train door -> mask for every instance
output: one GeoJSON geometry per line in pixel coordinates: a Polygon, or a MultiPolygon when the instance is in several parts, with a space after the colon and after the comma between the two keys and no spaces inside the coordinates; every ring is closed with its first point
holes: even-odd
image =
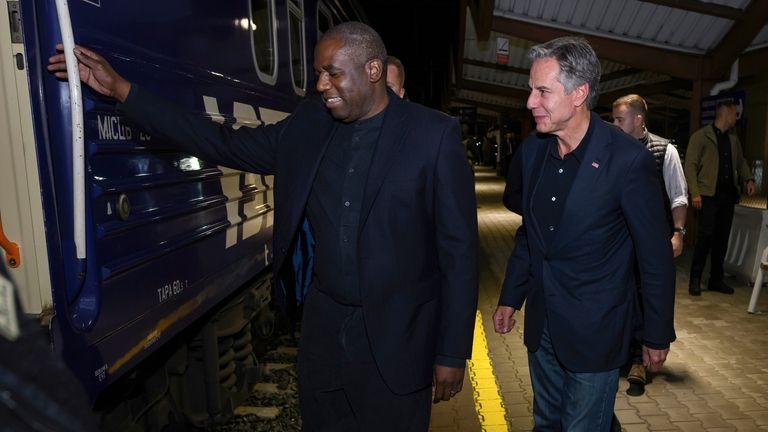
{"type": "Polygon", "coordinates": [[[0,214],[3,231],[8,240],[18,245],[21,256],[15,267],[9,270],[19,287],[20,297],[25,313],[38,314],[52,302],[44,222],[38,172],[38,159],[33,132],[26,61],[22,34],[19,1],[0,1],[0,214]]]}

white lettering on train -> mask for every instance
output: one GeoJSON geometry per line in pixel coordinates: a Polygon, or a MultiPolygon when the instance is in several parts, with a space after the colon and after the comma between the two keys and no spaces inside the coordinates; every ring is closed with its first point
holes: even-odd
{"type": "Polygon", "coordinates": [[[104,380],[106,378],[106,374],[108,369],[108,365],[104,363],[104,365],[95,370],[94,373],[95,378],[100,382],[104,380]]]}
{"type": "Polygon", "coordinates": [[[186,279],[184,280],[177,279],[165,284],[157,289],[158,299],[159,303],[163,303],[181,294],[185,290],[188,285],[188,281],[186,279]]]}
{"type": "Polygon", "coordinates": [[[124,141],[131,140],[133,135],[131,127],[122,124],[120,116],[104,115],[106,116],[98,115],[97,116],[99,140],[117,140],[124,141]]]}

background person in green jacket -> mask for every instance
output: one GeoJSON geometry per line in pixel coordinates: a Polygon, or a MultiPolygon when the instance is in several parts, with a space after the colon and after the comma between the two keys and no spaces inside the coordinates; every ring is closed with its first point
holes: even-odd
{"type": "Polygon", "coordinates": [[[739,200],[741,183],[745,182],[748,196],[755,193],[755,184],[751,171],[743,154],[741,144],[736,134],[731,131],[737,120],[737,109],[733,100],[724,100],[717,103],[714,123],[697,130],[690,138],[685,158],[684,171],[694,207],[697,211],[697,236],[691,268],[689,287],[689,295],[697,296],[701,294],[700,282],[707,255],[711,249],[710,277],[707,290],[730,294],[735,291],[723,282],[723,263],[725,258],[735,205],[739,200]]]}

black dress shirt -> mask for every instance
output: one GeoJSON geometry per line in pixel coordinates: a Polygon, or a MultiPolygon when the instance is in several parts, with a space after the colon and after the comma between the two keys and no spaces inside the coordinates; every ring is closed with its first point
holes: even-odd
{"type": "MultiPolygon", "coordinates": [[[[550,244],[557,234],[561,223],[561,218],[564,205],[583,159],[593,131],[593,120],[591,120],[586,134],[574,151],[560,157],[558,149],[557,139],[553,137],[549,142],[547,152],[539,181],[532,198],[531,207],[532,213],[542,230],[546,244],[550,244]]],[[[599,164],[595,161],[587,161],[588,163],[599,164]]]]}
{"type": "Polygon", "coordinates": [[[347,124],[340,124],[333,135],[319,167],[308,201],[308,216],[316,242],[315,251],[315,281],[317,288],[342,304],[360,306],[361,302],[357,260],[357,244],[361,205],[366,181],[381,127],[385,110],[371,118],[347,124]]]}
{"type": "Polygon", "coordinates": [[[717,138],[719,162],[718,165],[718,176],[715,197],[729,201],[737,199],[737,193],[732,176],[733,169],[732,165],[731,142],[727,131],[721,131],[713,124],[712,126],[717,138]]]}

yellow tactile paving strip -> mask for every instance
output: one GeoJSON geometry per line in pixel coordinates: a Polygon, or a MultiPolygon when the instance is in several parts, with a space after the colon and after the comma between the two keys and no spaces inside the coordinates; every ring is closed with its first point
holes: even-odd
{"type": "Polygon", "coordinates": [[[488,349],[482,314],[477,310],[472,356],[472,360],[468,361],[467,373],[472,384],[475,407],[482,430],[488,432],[507,432],[506,411],[501,397],[491,361],[488,356],[488,349]]]}

